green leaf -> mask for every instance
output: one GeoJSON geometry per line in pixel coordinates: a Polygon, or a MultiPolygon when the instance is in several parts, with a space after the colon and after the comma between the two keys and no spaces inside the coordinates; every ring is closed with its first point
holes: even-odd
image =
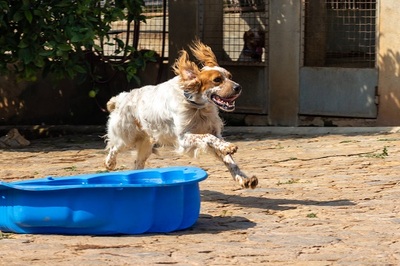
{"type": "Polygon", "coordinates": [[[75,65],[74,68],[74,70],[78,73],[84,74],[87,73],[87,70],[83,67],[79,65],[75,65]]]}
{"type": "Polygon", "coordinates": [[[25,79],[29,81],[36,81],[37,79],[36,72],[37,74],[36,68],[35,68],[31,66],[25,66],[23,73],[25,79]]]}
{"type": "Polygon", "coordinates": [[[28,64],[33,61],[34,56],[30,49],[28,48],[22,48],[24,49],[19,49],[18,53],[19,57],[23,62],[24,64],[28,64]]]}
{"type": "Polygon", "coordinates": [[[7,1],[0,1],[0,9],[2,9],[4,13],[4,11],[9,11],[9,6],[7,1]]]}
{"type": "Polygon", "coordinates": [[[83,39],[82,35],[78,34],[74,34],[71,39],[71,42],[74,43],[81,42],[83,39]]]}
{"type": "Polygon", "coordinates": [[[42,56],[47,57],[51,56],[54,52],[53,50],[44,50],[38,53],[40,54],[38,55],[42,56]]]}
{"type": "Polygon", "coordinates": [[[38,55],[35,59],[34,63],[36,67],[37,66],[39,68],[43,68],[45,64],[43,57],[39,56],[38,55]]]}
{"type": "Polygon", "coordinates": [[[125,46],[124,42],[120,39],[118,38],[114,38],[114,39],[118,45],[118,48],[123,48],[125,46]]]}
{"type": "Polygon", "coordinates": [[[137,69],[135,65],[131,65],[127,67],[126,70],[127,74],[130,75],[136,75],[137,71],[137,69]]]}
{"type": "Polygon", "coordinates": [[[68,75],[69,78],[73,79],[74,78],[76,74],[75,73],[71,68],[67,68],[66,71],[68,75]]]}
{"type": "Polygon", "coordinates": [[[24,12],[25,18],[29,21],[27,22],[32,23],[33,16],[31,12],[29,10],[25,10],[24,12]]]}
{"type": "Polygon", "coordinates": [[[141,82],[138,76],[136,75],[132,76],[127,76],[128,83],[129,82],[133,81],[131,80],[133,79],[138,86],[139,84],[140,86],[141,82]]]}
{"type": "Polygon", "coordinates": [[[100,52],[103,51],[102,47],[96,44],[94,44],[93,47],[95,50],[100,52]]]}
{"type": "Polygon", "coordinates": [[[24,17],[22,14],[22,12],[18,11],[14,14],[12,21],[13,20],[15,22],[20,22],[24,17]]]}
{"type": "Polygon", "coordinates": [[[24,8],[29,7],[30,3],[30,0],[23,0],[22,3],[23,3],[23,7],[26,7],[24,8]]]}
{"type": "Polygon", "coordinates": [[[29,47],[29,45],[23,38],[18,45],[18,48],[25,48],[29,47]]]}
{"type": "Polygon", "coordinates": [[[41,11],[43,10],[34,9],[33,11],[33,15],[41,17],[39,16],[43,16],[44,12],[41,11]]]}
{"type": "Polygon", "coordinates": [[[57,47],[58,50],[66,52],[67,51],[68,51],[72,50],[71,46],[68,44],[59,44],[57,47]]]}

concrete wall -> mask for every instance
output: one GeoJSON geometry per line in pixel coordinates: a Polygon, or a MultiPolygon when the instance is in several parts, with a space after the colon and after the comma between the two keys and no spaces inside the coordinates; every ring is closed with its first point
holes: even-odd
{"type": "Polygon", "coordinates": [[[43,79],[33,82],[20,82],[10,75],[6,77],[0,77],[0,125],[14,125],[51,124],[92,124],[105,123],[107,115],[97,106],[96,101],[88,96],[90,88],[67,79],[61,81],[50,78],[43,79]]]}
{"type": "Polygon", "coordinates": [[[270,0],[269,47],[269,124],[276,126],[296,126],[298,122],[299,96],[299,80],[300,58],[300,27],[301,1],[283,0],[270,0]]]}
{"type": "Polygon", "coordinates": [[[395,126],[400,124],[400,27],[397,25],[400,17],[400,1],[384,0],[380,1],[379,32],[379,41],[378,60],[379,76],[378,89],[379,97],[378,116],[377,123],[381,126],[395,126]]]}

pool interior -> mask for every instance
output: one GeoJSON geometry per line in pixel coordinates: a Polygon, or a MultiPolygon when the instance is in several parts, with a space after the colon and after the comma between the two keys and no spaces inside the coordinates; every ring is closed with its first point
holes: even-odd
{"type": "Polygon", "coordinates": [[[94,174],[71,177],[57,177],[59,178],[49,177],[44,179],[34,180],[15,182],[14,185],[27,188],[38,187],[91,187],[102,186],[100,187],[109,186],[152,186],[169,185],[180,184],[204,180],[203,176],[199,175],[197,171],[185,171],[185,169],[174,169],[176,170],[164,171],[151,170],[147,171],[137,171],[113,173],[94,174]]]}

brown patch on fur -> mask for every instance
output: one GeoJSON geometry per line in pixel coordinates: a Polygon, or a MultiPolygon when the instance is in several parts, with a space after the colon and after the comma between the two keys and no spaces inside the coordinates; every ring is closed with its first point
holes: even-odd
{"type": "Polygon", "coordinates": [[[202,43],[198,40],[197,40],[193,42],[193,43],[190,47],[191,50],[194,56],[205,66],[213,67],[214,66],[218,66],[217,60],[215,55],[209,46],[206,45],[202,43]]]}
{"type": "MultiPolygon", "coordinates": [[[[198,67],[194,62],[190,61],[188,53],[184,50],[180,50],[180,55],[174,64],[172,68],[175,74],[181,76],[181,82],[185,89],[191,91],[195,92],[204,91],[211,87],[218,86],[226,79],[219,71],[209,70],[205,71],[201,71],[198,67]],[[216,82],[216,77],[220,77],[220,81],[216,82]]],[[[212,51],[210,47],[202,43],[196,39],[190,47],[193,54],[199,61],[199,62],[205,66],[211,67],[218,66],[217,60],[215,55],[212,51]]],[[[227,72],[228,79],[231,75],[229,72],[227,72]]]]}
{"type": "Polygon", "coordinates": [[[139,130],[142,129],[142,126],[139,120],[135,118],[134,121],[134,122],[136,126],[139,130]]]}
{"type": "Polygon", "coordinates": [[[183,86],[186,90],[190,90],[194,91],[198,90],[199,85],[200,83],[197,77],[198,77],[200,71],[196,64],[193,62],[189,60],[189,56],[187,52],[185,50],[181,50],[179,58],[175,61],[175,63],[172,68],[175,74],[180,76],[181,78],[181,82],[183,86]]]}
{"type": "MultiPolygon", "coordinates": [[[[219,86],[220,88],[221,89],[217,92],[220,97],[227,98],[231,97],[237,94],[238,93],[234,91],[233,86],[234,88],[234,83],[227,77],[226,77],[216,70],[204,70],[206,71],[202,71],[199,75],[199,78],[201,86],[199,89],[199,92],[204,92],[208,89],[210,88],[219,86]]],[[[230,74],[229,71],[227,74],[231,75],[230,74]]]]}
{"type": "Polygon", "coordinates": [[[186,80],[190,80],[194,79],[198,75],[200,71],[195,63],[191,62],[189,59],[188,53],[184,50],[180,50],[180,55],[176,61],[172,68],[175,74],[181,76],[182,79],[186,80]]]}
{"type": "Polygon", "coordinates": [[[199,79],[201,83],[202,87],[201,85],[200,91],[203,92],[210,88],[214,87],[219,86],[224,82],[225,78],[224,78],[219,71],[215,70],[205,70],[207,71],[202,71],[199,75],[199,79]]]}

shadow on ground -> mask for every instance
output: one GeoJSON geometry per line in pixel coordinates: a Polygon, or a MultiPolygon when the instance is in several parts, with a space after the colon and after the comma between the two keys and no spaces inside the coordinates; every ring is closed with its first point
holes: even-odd
{"type": "Polygon", "coordinates": [[[257,208],[261,209],[281,211],[285,210],[296,209],[300,205],[306,206],[310,205],[323,206],[352,206],[356,204],[349,200],[345,199],[341,199],[329,201],[300,200],[288,199],[278,199],[259,197],[253,196],[231,195],[227,195],[220,192],[213,191],[207,190],[201,190],[202,200],[207,201],[219,202],[225,204],[235,205],[248,208],[257,208]]]}

